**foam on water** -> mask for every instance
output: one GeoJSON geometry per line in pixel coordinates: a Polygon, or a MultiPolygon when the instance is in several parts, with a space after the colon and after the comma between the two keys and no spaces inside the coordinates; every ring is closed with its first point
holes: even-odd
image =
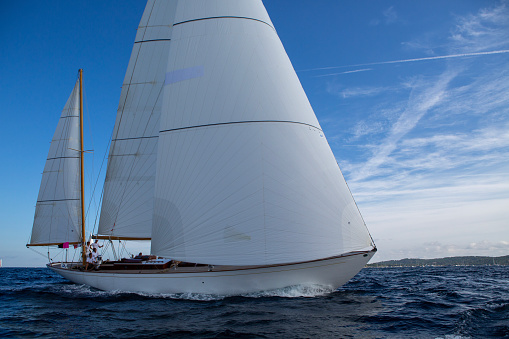
{"type": "MultiPolygon", "coordinates": [[[[199,293],[174,293],[170,294],[162,293],[130,292],[117,290],[109,291],[101,291],[85,285],[63,285],[58,293],[66,295],[70,295],[80,297],[98,297],[139,296],[147,298],[155,298],[179,300],[200,301],[218,301],[233,296],[229,295],[205,294],[199,293]]],[[[309,298],[327,295],[335,290],[328,286],[311,284],[309,285],[300,285],[290,286],[283,288],[243,294],[237,295],[246,298],[265,298],[269,297],[292,298],[300,298],[304,297],[309,298]]]]}
{"type": "Polygon", "coordinates": [[[104,338],[117,337],[216,337],[357,337],[361,338],[410,337],[453,339],[509,337],[509,267],[465,267],[431,268],[364,269],[349,283],[336,291],[326,286],[302,285],[236,296],[227,296],[191,293],[166,294],[131,293],[120,291],[101,291],[87,286],[70,283],[47,269],[0,269],[0,337],[89,337],[90,329],[81,325],[88,324],[104,338]]]}
{"type": "Polygon", "coordinates": [[[309,297],[308,298],[323,296],[329,294],[335,290],[329,286],[325,286],[316,284],[312,284],[306,285],[296,285],[278,289],[257,292],[253,293],[244,294],[241,296],[253,298],[270,297],[293,298],[309,297]]]}

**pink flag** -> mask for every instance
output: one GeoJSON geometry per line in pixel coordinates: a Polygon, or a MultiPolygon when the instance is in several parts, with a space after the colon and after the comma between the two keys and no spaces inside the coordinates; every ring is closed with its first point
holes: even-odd
{"type": "Polygon", "coordinates": [[[65,242],[64,244],[63,242],[63,248],[69,248],[69,242],[65,242]]]}

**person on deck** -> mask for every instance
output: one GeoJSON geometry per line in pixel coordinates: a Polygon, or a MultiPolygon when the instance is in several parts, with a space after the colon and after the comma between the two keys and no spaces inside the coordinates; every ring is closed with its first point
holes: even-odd
{"type": "Polygon", "coordinates": [[[95,258],[94,258],[92,253],[89,253],[88,257],[87,257],[85,269],[87,270],[91,269],[95,267],[95,258]]]}
{"type": "Polygon", "coordinates": [[[94,263],[96,263],[98,258],[99,254],[96,248],[93,248],[91,253],[89,254],[91,254],[94,261],[94,263]]]}
{"type": "Polygon", "coordinates": [[[98,241],[96,238],[95,242],[90,244],[90,246],[91,250],[96,249],[98,252],[99,248],[101,248],[103,247],[103,245],[99,245],[98,242],[98,241]]]}

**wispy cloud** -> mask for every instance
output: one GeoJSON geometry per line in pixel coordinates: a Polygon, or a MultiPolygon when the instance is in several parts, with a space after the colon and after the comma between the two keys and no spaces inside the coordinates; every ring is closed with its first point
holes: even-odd
{"type": "MultiPolygon", "coordinates": [[[[509,72],[505,71],[507,63],[500,69],[486,70],[467,82],[464,74],[472,71],[467,67],[456,67],[450,66],[440,75],[433,77],[418,77],[402,82],[399,86],[409,89],[408,97],[386,102],[388,106],[406,106],[386,131],[386,135],[377,144],[373,143],[369,148],[371,156],[364,162],[345,164],[346,171],[353,174],[348,178],[354,182],[370,181],[381,175],[400,175],[406,171],[414,172],[426,168],[430,171],[443,167],[452,168],[466,165],[482,159],[485,163],[493,164],[500,155],[509,154],[503,148],[509,146],[509,96],[509,72]],[[448,133],[441,133],[440,126],[449,126],[448,133]],[[419,134],[426,134],[420,137],[414,136],[416,127],[419,134]],[[450,133],[452,126],[456,129],[455,133],[450,133]]],[[[370,122],[363,120],[351,130],[352,137],[348,140],[356,140],[363,136],[380,130],[381,120],[371,118],[370,122]]],[[[342,98],[350,98],[356,96],[371,96],[384,92],[382,87],[346,88],[338,92],[342,98]]],[[[497,7],[490,12],[484,9],[479,13],[477,17],[490,18],[499,23],[503,11],[497,7]]],[[[401,62],[463,56],[467,53],[446,56],[393,61],[401,62]]],[[[509,49],[497,51],[468,53],[468,55],[483,55],[508,53],[509,49]]],[[[492,31],[499,32],[496,26],[492,31]]],[[[460,18],[458,22],[466,22],[460,18]]]]}
{"type": "Polygon", "coordinates": [[[392,6],[384,10],[382,14],[383,14],[384,20],[386,24],[391,24],[397,21],[398,20],[398,16],[393,6],[392,6]]]}
{"type": "Polygon", "coordinates": [[[380,122],[373,123],[369,124],[364,120],[362,120],[358,122],[354,128],[353,133],[353,137],[349,140],[352,141],[356,140],[365,135],[372,134],[370,135],[380,133],[384,131],[384,127],[382,123],[380,122]]]}
{"type": "Polygon", "coordinates": [[[424,86],[418,81],[413,86],[408,103],[407,108],[402,113],[394,124],[386,137],[373,152],[372,156],[367,162],[362,165],[352,178],[353,181],[364,180],[370,177],[379,175],[379,168],[389,161],[390,154],[396,150],[399,141],[416,126],[420,119],[432,108],[439,104],[445,97],[448,84],[457,75],[451,72],[447,72],[433,82],[433,86],[429,87],[424,86]]]}
{"type": "Polygon", "coordinates": [[[376,26],[382,23],[389,25],[398,22],[399,18],[397,13],[393,6],[390,7],[382,11],[382,15],[381,18],[372,19],[369,24],[373,26],[376,26]]]}
{"type": "Polygon", "coordinates": [[[456,26],[453,29],[450,38],[455,50],[472,52],[499,49],[507,47],[509,38],[509,10],[507,6],[507,2],[503,2],[499,5],[483,9],[479,13],[470,15],[463,17],[458,17],[456,26]]]}
{"type": "MultiPolygon", "coordinates": [[[[343,89],[338,92],[335,92],[338,94],[343,98],[357,97],[362,96],[362,97],[369,96],[373,96],[387,91],[391,89],[387,88],[381,87],[366,87],[360,88],[351,88],[343,89]]],[[[330,89],[330,93],[334,93],[334,89],[330,89]]]]}
{"type": "Polygon", "coordinates": [[[487,255],[504,255],[509,249],[507,230],[509,222],[509,97],[509,60],[503,55],[509,53],[509,12],[503,2],[501,5],[481,10],[477,14],[458,18],[447,40],[449,44],[443,55],[350,66],[354,67],[378,64],[393,64],[432,60],[470,58],[461,62],[447,63],[433,75],[417,74],[410,78],[399,78],[385,87],[361,86],[336,88],[334,93],[342,99],[348,99],[363,118],[350,128],[349,133],[344,133],[342,140],[347,143],[356,143],[363,146],[355,149],[363,155],[338,160],[367,223],[380,248],[388,248],[384,255],[381,250],[379,260],[408,256],[487,255]],[[406,248],[400,244],[409,239],[415,239],[406,248]],[[392,112],[390,119],[381,112],[392,112]],[[372,112],[368,117],[359,112],[372,112]],[[448,242],[443,239],[455,239],[448,242]]]}

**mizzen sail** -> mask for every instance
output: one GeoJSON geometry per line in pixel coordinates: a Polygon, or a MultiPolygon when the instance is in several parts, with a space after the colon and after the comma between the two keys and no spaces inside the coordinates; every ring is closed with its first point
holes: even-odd
{"type": "Polygon", "coordinates": [[[31,238],[28,245],[52,245],[66,242],[77,243],[81,242],[81,213],[80,156],[79,152],[80,148],[79,84],[78,80],[63,110],[53,137],[42,177],[36,208],[31,238]]]}

